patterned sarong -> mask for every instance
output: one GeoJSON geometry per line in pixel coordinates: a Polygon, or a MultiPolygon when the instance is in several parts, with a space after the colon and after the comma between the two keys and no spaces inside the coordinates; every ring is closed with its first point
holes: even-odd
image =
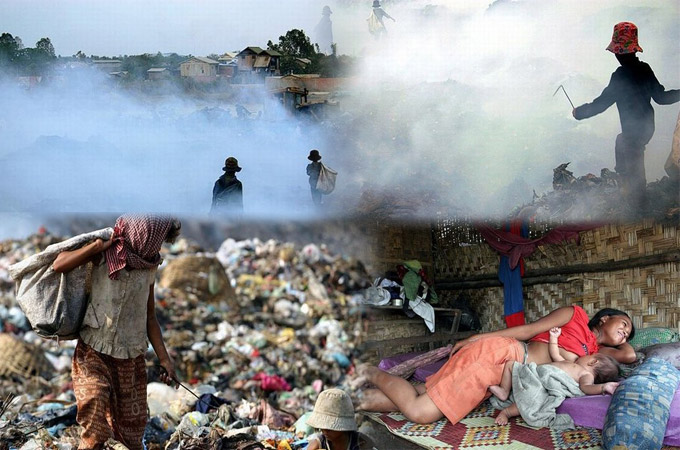
{"type": "Polygon", "coordinates": [[[77,422],[82,426],[80,449],[95,449],[112,437],[125,445],[131,450],[143,450],[142,440],[147,420],[147,406],[146,391],[147,381],[144,354],[132,359],[118,359],[98,352],[79,340],[74,354],[72,371],[73,387],[77,402],[77,422]]]}

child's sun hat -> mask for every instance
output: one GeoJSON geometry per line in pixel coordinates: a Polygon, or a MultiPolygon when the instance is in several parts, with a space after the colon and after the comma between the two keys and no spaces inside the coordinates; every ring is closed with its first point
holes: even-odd
{"type": "Polygon", "coordinates": [[[314,409],[307,421],[307,425],[320,429],[340,431],[355,431],[357,427],[354,415],[354,408],[350,396],[342,390],[334,388],[323,391],[320,393],[316,401],[314,409]]]}
{"type": "Polygon", "coordinates": [[[643,52],[643,50],[638,43],[638,29],[635,24],[628,22],[620,22],[615,25],[614,28],[611,42],[606,50],[616,54],[623,54],[639,52],[643,52]]]}

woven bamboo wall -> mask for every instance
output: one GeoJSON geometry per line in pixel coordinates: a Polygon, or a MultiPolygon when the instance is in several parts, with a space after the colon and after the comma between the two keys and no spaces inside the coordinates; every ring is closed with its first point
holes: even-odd
{"type": "Polygon", "coordinates": [[[370,261],[370,266],[376,277],[388,271],[396,269],[396,265],[406,260],[416,260],[420,261],[428,277],[432,278],[434,274],[434,269],[432,247],[432,236],[429,224],[399,224],[374,221],[366,221],[364,231],[370,242],[370,247],[373,251],[370,261]]]}
{"type": "MultiPolygon", "coordinates": [[[[620,308],[631,315],[637,327],[663,326],[680,329],[680,261],[614,271],[579,274],[572,275],[567,283],[545,284],[525,286],[525,313],[527,320],[532,321],[559,307],[575,304],[583,306],[589,315],[604,307],[620,308]]],[[[659,254],[680,249],[680,225],[661,224],[650,220],[632,224],[608,225],[581,233],[580,245],[572,242],[539,247],[525,262],[527,271],[583,264],[603,263],[659,254]]],[[[435,279],[439,280],[495,273],[498,267],[498,255],[486,244],[461,245],[454,242],[445,242],[440,233],[435,233],[439,250],[435,255],[435,279]]],[[[483,288],[439,293],[447,301],[462,295],[478,313],[485,331],[503,328],[503,288],[483,288]]]]}

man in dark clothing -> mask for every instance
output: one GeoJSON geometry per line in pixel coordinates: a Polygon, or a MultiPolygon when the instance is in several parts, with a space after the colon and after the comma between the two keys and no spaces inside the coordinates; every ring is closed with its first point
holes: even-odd
{"type": "Polygon", "coordinates": [[[306,172],[309,177],[309,181],[313,203],[317,206],[321,205],[322,193],[316,188],[318,181],[321,169],[321,162],[320,164],[321,157],[318,150],[313,149],[308,156],[308,159],[313,162],[307,165],[306,172]]]}
{"type": "Polygon", "coordinates": [[[236,177],[236,173],[243,169],[239,167],[237,158],[229,157],[225,161],[225,165],[223,168],[224,174],[215,182],[213,190],[212,203],[210,213],[213,214],[239,216],[243,210],[243,204],[242,183],[236,177]]]}
{"type": "Polygon", "coordinates": [[[680,90],[667,91],[658,81],[649,65],[639,60],[635,53],[644,51],[638,44],[638,31],[636,26],[629,22],[622,22],[615,25],[612,40],[607,49],[614,53],[621,66],[612,74],[609,84],[593,102],[579,106],[573,110],[573,116],[578,120],[588,118],[603,112],[616,102],[619,113],[622,133],[617,136],[615,147],[616,169],[621,178],[623,191],[632,207],[644,207],[646,183],[644,163],[644,150],[654,133],[654,112],[650,99],[661,105],[676,103],[680,100],[680,90]]]}

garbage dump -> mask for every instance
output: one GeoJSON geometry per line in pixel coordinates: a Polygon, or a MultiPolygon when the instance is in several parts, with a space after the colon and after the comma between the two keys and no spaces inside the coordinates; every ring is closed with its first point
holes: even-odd
{"type": "MultiPolygon", "coordinates": [[[[344,384],[354,368],[361,331],[361,293],[372,282],[361,262],[333,254],[323,245],[311,244],[302,247],[272,240],[225,240],[217,251],[209,252],[181,238],[176,244],[164,246],[156,284],[156,311],[182,386],[178,390],[159,382],[160,367],[147,351],[147,390],[149,420],[146,427],[144,442],[146,449],[303,449],[312,431],[304,422],[321,390],[344,384]]],[[[0,449],[77,449],[79,430],[70,370],[76,340],[57,342],[40,338],[32,329],[16,302],[13,283],[6,268],[60,240],[44,229],[24,240],[0,241],[0,449]]],[[[123,450],[127,447],[111,438],[106,447],[123,450]]]]}
{"type": "Polygon", "coordinates": [[[600,176],[591,173],[581,176],[576,176],[568,169],[569,161],[553,169],[553,190],[538,196],[535,192],[532,203],[517,208],[512,215],[519,217],[532,217],[539,221],[601,220],[605,218],[624,220],[638,219],[642,217],[653,217],[660,220],[680,220],[680,208],[677,184],[667,176],[646,185],[646,211],[631,207],[625,199],[621,191],[619,175],[615,172],[606,168],[601,169],[600,176]]]}

